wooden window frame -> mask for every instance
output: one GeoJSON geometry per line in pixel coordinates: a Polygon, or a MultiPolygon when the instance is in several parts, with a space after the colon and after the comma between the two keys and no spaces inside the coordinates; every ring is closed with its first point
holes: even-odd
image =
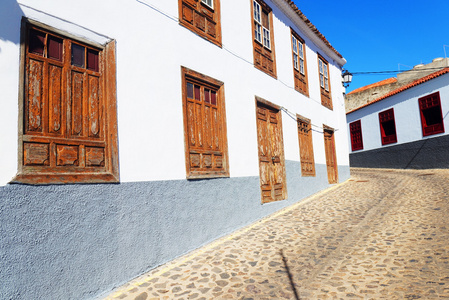
{"type": "Polygon", "coordinates": [[[273,19],[273,15],[272,10],[264,1],[260,0],[251,0],[251,18],[252,28],[253,46],[254,66],[258,69],[275,78],[277,78],[276,68],[275,49],[274,38],[273,19]],[[262,14],[265,12],[267,15],[267,21],[269,24],[269,28],[265,28],[262,24],[262,14]],[[269,32],[269,43],[268,48],[264,38],[264,33],[269,32]],[[261,28],[260,33],[260,38],[257,37],[259,36],[256,32],[257,24],[260,24],[261,28]],[[255,13],[255,7],[260,7],[260,13],[258,19],[255,13]]]}
{"type": "Polygon", "coordinates": [[[103,46],[76,37],[68,33],[23,17],[21,31],[21,50],[19,92],[18,157],[18,172],[12,183],[40,184],[93,183],[119,182],[116,93],[116,46],[114,40],[103,46]],[[71,93],[76,89],[72,85],[75,81],[71,79],[73,72],[80,70],[69,61],[71,53],[71,44],[79,44],[88,49],[96,49],[98,53],[98,71],[88,71],[86,64],[84,81],[86,86],[91,84],[92,80],[98,80],[98,89],[90,94],[88,89],[83,87],[83,103],[82,118],[83,133],[77,138],[69,130],[73,131],[76,116],[69,112],[74,104],[71,93]],[[45,56],[46,51],[40,55],[28,52],[28,35],[31,30],[44,34],[48,37],[52,36],[62,40],[62,57],[60,62],[54,60],[50,57],[45,56]],[[29,90],[29,69],[31,65],[30,58],[34,64],[42,64],[42,75],[35,77],[40,92],[36,99],[34,92],[29,90]],[[40,120],[38,130],[31,130],[29,126],[29,119],[35,116],[36,110],[40,120]],[[50,71],[56,67],[62,70],[59,77],[50,77],[50,71]],[[39,102],[38,107],[31,107],[31,97],[39,102]],[[49,85],[55,78],[60,81],[59,85],[49,85]],[[57,134],[52,132],[52,124],[57,124],[57,134]],[[92,129],[96,132],[96,138],[90,138],[92,129]],[[57,111],[56,123],[51,123],[50,119],[55,120],[55,111],[57,111]],[[91,76],[97,72],[96,79],[91,76]],[[53,110],[49,109],[53,104],[53,110]],[[91,111],[88,115],[86,110],[91,111]]]}
{"type": "Polygon", "coordinates": [[[313,143],[312,135],[311,120],[303,117],[297,114],[296,116],[297,118],[298,136],[300,155],[301,169],[301,173],[303,177],[313,177],[316,175],[314,158],[313,143]]]}
{"type": "Polygon", "coordinates": [[[321,98],[321,104],[331,110],[333,110],[333,107],[331,93],[330,75],[329,72],[329,64],[327,60],[322,56],[318,54],[318,63],[319,79],[321,98]],[[326,78],[328,83],[327,85],[327,89],[326,86],[326,78]],[[324,69],[324,65],[326,66],[324,69]],[[326,75],[327,72],[327,77],[326,75]]]}
{"type": "Polygon", "coordinates": [[[178,0],[179,14],[179,23],[201,37],[222,48],[221,19],[220,0],[212,0],[212,6],[209,5],[201,0],[178,0]]]}
{"type": "Polygon", "coordinates": [[[187,179],[197,179],[210,178],[229,177],[229,166],[226,122],[226,113],[224,91],[224,83],[220,81],[192,70],[181,66],[184,130],[186,173],[187,179]],[[211,128],[209,148],[206,143],[208,138],[206,130],[207,127],[206,122],[212,122],[212,118],[208,119],[205,112],[207,107],[211,110],[212,104],[206,105],[205,98],[205,90],[216,91],[217,103],[215,106],[217,110],[217,126],[211,128]],[[187,83],[192,84],[199,87],[200,100],[188,99],[187,83]],[[195,120],[195,111],[200,106],[201,123],[195,120]],[[198,137],[199,146],[195,146],[195,137],[198,137]],[[189,108],[189,104],[194,106],[193,110],[189,108]],[[197,130],[202,130],[200,135],[197,134],[197,130]],[[216,142],[214,150],[212,143],[216,142]],[[196,122],[193,127],[191,122],[196,122]]]}
{"type": "Polygon", "coordinates": [[[363,140],[361,124],[361,120],[356,120],[358,121],[351,122],[349,125],[350,129],[351,143],[352,151],[363,150],[363,140]]]}
{"type": "Polygon", "coordinates": [[[438,91],[429,95],[419,98],[418,100],[420,112],[421,123],[423,136],[428,136],[446,132],[445,131],[444,126],[444,122],[441,105],[440,94],[438,91]],[[428,124],[429,113],[432,113],[432,117],[440,119],[440,121],[436,123],[432,124],[428,124]]]}
{"type": "Polygon", "coordinates": [[[398,142],[397,141],[397,137],[395,121],[394,113],[394,109],[392,108],[381,112],[379,112],[379,123],[381,134],[381,139],[382,145],[386,145],[394,143],[398,142]],[[388,127],[386,126],[391,127],[392,125],[394,133],[390,134],[387,135],[386,129],[388,127]]]}
{"type": "Polygon", "coordinates": [[[304,40],[291,28],[292,52],[292,60],[293,66],[294,80],[295,90],[303,94],[308,97],[309,95],[308,83],[307,72],[307,65],[305,44],[304,40]],[[302,46],[302,58],[300,49],[302,46]],[[302,69],[301,66],[301,61],[302,63],[302,69]]]}

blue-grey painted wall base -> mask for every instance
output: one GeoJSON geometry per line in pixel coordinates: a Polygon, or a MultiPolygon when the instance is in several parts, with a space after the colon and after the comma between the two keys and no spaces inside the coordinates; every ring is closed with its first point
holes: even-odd
{"type": "MultiPolygon", "coordinates": [[[[300,162],[286,161],[288,200],[261,205],[259,176],[191,181],[186,180],[111,184],[28,186],[24,185],[8,185],[0,188],[0,299],[94,299],[117,286],[147,271],[292,204],[329,186],[325,165],[316,165],[316,177],[300,177],[300,162]]],[[[339,181],[343,182],[350,177],[348,165],[339,168],[339,181]]]]}
{"type": "Polygon", "coordinates": [[[396,145],[386,146],[386,147],[368,151],[354,152],[350,154],[350,167],[382,168],[418,169],[445,168],[449,168],[449,135],[443,135],[441,136],[428,138],[413,142],[396,145]]]}

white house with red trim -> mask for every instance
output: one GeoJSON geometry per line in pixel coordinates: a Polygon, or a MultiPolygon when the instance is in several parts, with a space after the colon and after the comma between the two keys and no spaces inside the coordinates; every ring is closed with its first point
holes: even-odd
{"type": "Polygon", "coordinates": [[[349,158],[341,70],[346,61],[342,56],[290,0],[97,0],[60,1],[2,0],[0,4],[0,228],[0,299],[92,299],[149,270],[288,206],[349,177],[349,158]]]}
{"type": "Polygon", "coordinates": [[[391,168],[409,168],[416,169],[439,168],[449,168],[449,122],[448,118],[449,112],[449,68],[445,68],[413,81],[347,113],[348,133],[350,149],[350,167],[391,168]]]}

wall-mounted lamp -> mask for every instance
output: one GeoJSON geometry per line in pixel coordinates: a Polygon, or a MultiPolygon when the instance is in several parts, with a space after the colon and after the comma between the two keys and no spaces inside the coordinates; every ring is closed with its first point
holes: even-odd
{"type": "Polygon", "coordinates": [[[344,72],[342,74],[342,82],[344,87],[347,88],[351,82],[352,80],[352,75],[348,70],[344,70],[344,72]]]}

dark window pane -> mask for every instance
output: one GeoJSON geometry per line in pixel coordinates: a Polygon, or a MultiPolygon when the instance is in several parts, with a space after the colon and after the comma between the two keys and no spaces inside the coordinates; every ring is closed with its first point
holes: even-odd
{"type": "Polygon", "coordinates": [[[210,103],[210,91],[209,89],[205,89],[204,93],[205,95],[205,103],[210,103]]]}
{"type": "Polygon", "coordinates": [[[195,100],[201,100],[200,97],[200,86],[195,85],[194,88],[195,96],[195,100]]]}
{"type": "Polygon", "coordinates": [[[217,104],[216,97],[216,92],[214,91],[212,91],[211,96],[211,104],[215,105],[217,104]]]}
{"type": "Polygon", "coordinates": [[[61,61],[62,59],[62,39],[57,38],[52,36],[49,36],[48,39],[48,57],[54,59],[61,61]]]}
{"type": "Polygon", "coordinates": [[[187,83],[187,98],[193,99],[193,84],[191,83],[187,83]]]}
{"type": "Polygon", "coordinates": [[[90,71],[91,70],[98,72],[99,70],[99,52],[91,49],[88,49],[87,54],[87,67],[90,71]]]}
{"type": "Polygon", "coordinates": [[[442,123],[441,110],[439,106],[435,106],[431,108],[429,108],[423,111],[424,116],[426,123],[428,126],[437,124],[442,123]]]}
{"type": "Polygon", "coordinates": [[[29,52],[38,54],[43,55],[44,51],[45,40],[46,34],[42,32],[34,30],[30,30],[29,43],[29,52]]]}
{"type": "Polygon", "coordinates": [[[382,123],[382,126],[384,130],[385,134],[385,136],[395,135],[396,133],[395,128],[395,124],[393,120],[392,120],[382,123]]]}
{"type": "Polygon", "coordinates": [[[72,43],[72,65],[84,68],[85,64],[85,47],[72,43]]]}

